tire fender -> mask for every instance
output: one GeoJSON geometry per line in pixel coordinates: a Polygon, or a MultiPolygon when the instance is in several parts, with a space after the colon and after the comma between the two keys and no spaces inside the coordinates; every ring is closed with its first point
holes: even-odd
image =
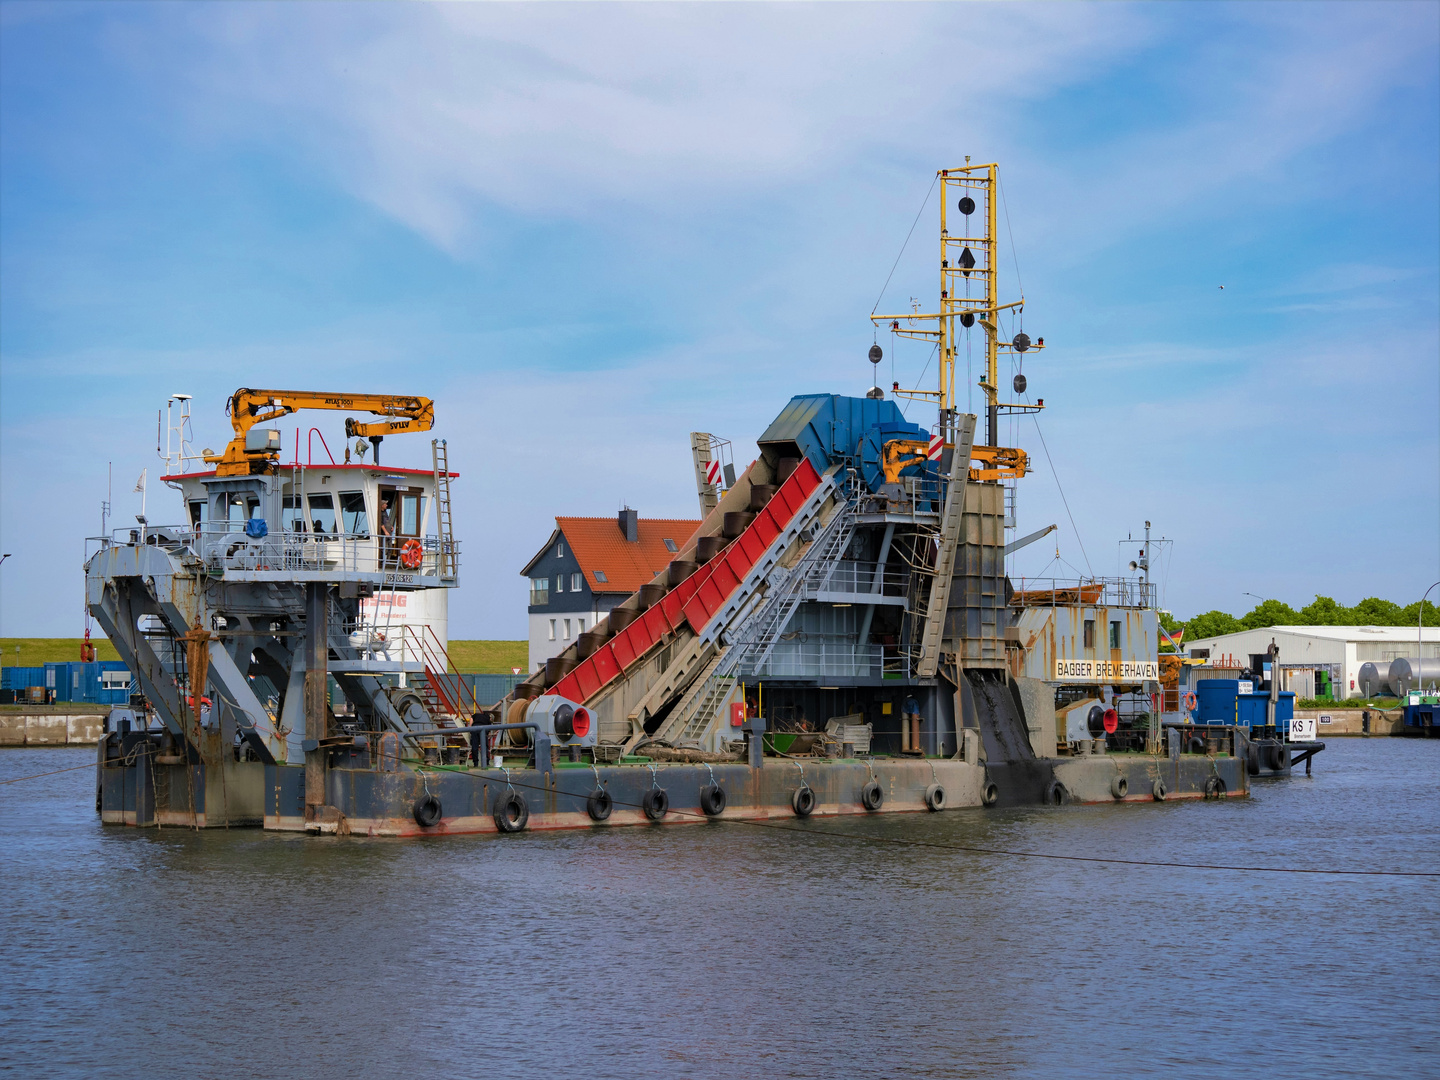
{"type": "Polygon", "coordinates": [[[982,804],[986,807],[993,807],[998,803],[999,793],[998,787],[995,783],[987,781],[982,790],[982,804]]]}
{"type": "Polygon", "coordinates": [[[701,786],[699,795],[701,809],[707,816],[714,817],[723,813],[727,804],[727,797],[723,788],[717,783],[701,786]]]}
{"type": "Polygon", "coordinates": [[[1122,774],[1118,774],[1111,779],[1110,790],[1113,798],[1117,800],[1124,800],[1128,793],[1128,779],[1122,774]]]}
{"type": "Polygon", "coordinates": [[[1155,801],[1162,802],[1166,800],[1168,794],[1168,790],[1163,779],[1157,778],[1152,785],[1152,796],[1155,801]]]}
{"type": "Polygon", "coordinates": [[[642,808],[647,818],[652,821],[659,821],[665,817],[668,812],[669,803],[667,791],[657,787],[653,787],[642,797],[642,808]]]}
{"type": "Polygon", "coordinates": [[[439,823],[442,817],[442,805],[438,797],[427,792],[415,800],[412,811],[416,823],[423,828],[429,828],[439,823]]]}
{"type": "Polygon", "coordinates": [[[872,779],[863,786],[860,793],[860,802],[867,811],[874,812],[879,810],[883,804],[884,798],[883,790],[878,782],[872,779]]]}
{"type": "Polygon", "coordinates": [[[523,796],[513,790],[508,790],[499,796],[494,806],[493,815],[498,831],[505,833],[514,833],[524,830],[528,822],[528,806],[523,796]]]}
{"type": "Polygon", "coordinates": [[[586,809],[589,816],[595,822],[606,821],[610,816],[613,809],[613,800],[609,793],[602,787],[597,786],[587,798],[586,809]]]}
{"type": "Polygon", "coordinates": [[[791,802],[792,808],[797,817],[805,818],[811,815],[816,807],[817,801],[814,791],[808,784],[803,784],[792,793],[791,802]]]}
{"type": "Polygon", "coordinates": [[[937,783],[933,783],[926,788],[924,795],[924,800],[928,809],[932,811],[944,810],[946,794],[944,788],[937,783]]]}

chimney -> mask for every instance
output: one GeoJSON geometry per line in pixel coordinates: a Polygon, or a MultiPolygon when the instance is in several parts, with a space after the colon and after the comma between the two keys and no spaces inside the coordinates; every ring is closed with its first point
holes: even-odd
{"type": "Polygon", "coordinates": [[[627,542],[633,543],[638,542],[638,512],[627,507],[619,512],[618,521],[619,527],[627,542]]]}

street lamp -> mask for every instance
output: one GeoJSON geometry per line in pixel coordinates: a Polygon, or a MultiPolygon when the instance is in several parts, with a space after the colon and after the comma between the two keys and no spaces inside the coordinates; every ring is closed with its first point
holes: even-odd
{"type": "Polygon", "coordinates": [[[1423,614],[1426,601],[1431,591],[1440,586],[1440,580],[1428,587],[1422,598],[1417,615],[1417,659],[1416,682],[1418,688],[1423,682],[1420,673],[1423,669],[1423,614]]]}

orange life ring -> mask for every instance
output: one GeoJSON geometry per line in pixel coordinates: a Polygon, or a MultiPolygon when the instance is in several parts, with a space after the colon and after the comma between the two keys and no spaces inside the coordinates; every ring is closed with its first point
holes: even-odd
{"type": "Polygon", "coordinates": [[[1193,711],[1197,706],[1197,697],[1193,691],[1185,694],[1182,700],[1182,704],[1185,711],[1193,711]]]}
{"type": "Polygon", "coordinates": [[[423,554],[423,547],[418,539],[410,538],[402,545],[399,558],[402,565],[408,569],[416,569],[421,565],[423,554]]]}

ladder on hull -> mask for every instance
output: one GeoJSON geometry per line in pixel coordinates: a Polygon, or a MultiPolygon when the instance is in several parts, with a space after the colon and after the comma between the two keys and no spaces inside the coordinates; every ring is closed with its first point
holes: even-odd
{"type": "Polygon", "coordinates": [[[443,580],[454,580],[457,575],[455,552],[453,537],[453,525],[447,440],[432,440],[432,456],[436,494],[437,528],[439,538],[438,575],[443,580]]]}

